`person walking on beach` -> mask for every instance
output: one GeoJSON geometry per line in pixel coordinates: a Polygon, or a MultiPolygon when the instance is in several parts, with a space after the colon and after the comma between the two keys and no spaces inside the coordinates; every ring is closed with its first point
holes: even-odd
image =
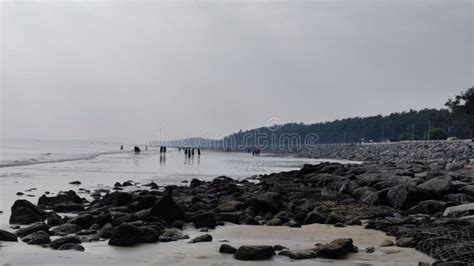
{"type": "Polygon", "coordinates": [[[123,145],[121,145],[120,150],[123,150],[123,145]]]}
{"type": "Polygon", "coordinates": [[[197,150],[198,156],[202,155],[201,154],[201,151],[199,147],[197,150]]]}

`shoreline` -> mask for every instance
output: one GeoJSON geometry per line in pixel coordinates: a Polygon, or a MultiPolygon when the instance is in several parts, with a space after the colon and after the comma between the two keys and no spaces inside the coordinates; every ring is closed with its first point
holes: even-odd
{"type": "MultiPolygon", "coordinates": [[[[112,186],[100,185],[92,180],[79,185],[63,184],[50,184],[57,187],[32,205],[40,206],[43,217],[35,222],[48,221],[54,212],[60,214],[58,222],[78,226],[79,230],[67,233],[68,237],[77,238],[86,249],[82,256],[87,256],[90,248],[107,253],[112,247],[105,244],[123,229],[124,224],[130,225],[133,230],[151,230],[157,237],[151,241],[161,246],[170,245],[161,241],[159,236],[178,226],[174,222],[184,223],[184,231],[179,231],[192,237],[207,233],[214,236],[212,251],[206,243],[193,244],[201,254],[189,257],[171,252],[158,259],[173,260],[179,257],[187,262],[182,265],[198,263],[207,259],[238,265],[245,265],[229,256],[218,253],[218,234],[225,238],[236,228],[246,228],[237,234],[249,241],[237,242],[241,245],[259,244],[252,237],[259,232],[273,231],[272,245],[286,245],[290,251],[280,252],[267,262],[290,262],[304,265],[327,260],[319,255],[299,260],[289,259],[308,255],[317,240],[325,243],[348,235],[347,230],[359,233],[352,236],[355,246],[360,246],[357,255],[348,254],[337,263],[359,263],[357,256],[363,256],[363,261],[384,264],[377,255],[383,250],[376,242],[384,237],[393,242],[393,254],[382,254],[388,259],[401,260],[395,254],[409,252],[413,261],[404,260],[402,264],[424,262],[458,261],[470,261],[470,246],[474,241],[467,233],[473,228],[474,218],[470,218],[472,206],[462,207],[473,201],[474,171],[467,165],[441,161],[436,163],[406,162],[348,164],[326,163],[305,166],[299,170],[269,174],[260,176],[257,183],[225,177],[219,177],[207,182],[194,179],[178,186],[162,186],[129,181],[112,186]],[[300,247],[288,243],[296,240],[289,237],[284,244],[274,240],[282,238],[276,231],[283,233],[287,231],[307,236],[313,227],[317,228],[315,239],[298,241],[313,241],[311,245],[300,247]],[[366,247],[357,239],[372,230],[376,229],[379,234],[377,240],[371,242],[378,253],[374,255],[364,253],[366,247]],[[178,209],[182,214],[178,217],[172,217],[171,209],[178,209]],[[332,239],[319,234],[323,228],[332,239]],[[109,217],[106,223],[99,222],[103,215],[109,217]],[[72,188],[76,191],[54,194],[60,190],[66,191],[72,188]],[[432,242],[426,242],[427,236],[434,237],[432,242]],[[85,217],[89,220],[85,225],[81,220],[85,217]],[[103,234],[105,228],[110,231],[108,235],[103,234]],[[364,226],[356,226],[364,220],[364,226]],[[74,205],[74,209],[67,209],[74,205]]],[[[129,248],[139,253],[142,248],[151,252],[153,245],[131,236],[128,240],[140,246],[129,248]]],[[[15,264],[15,258],[7,255],[9,250],[19,248],[25,243],[3,244],[2,252],[15,264]]],[[[50,232],[50,239],[54,240],[65,234],[57,232],[57,225],[46,225],[50,232]]],[[[190,244],[175,235],[171,237],[172,243],[186,249],[190,244]]],[[[47,259],[58,258],[67,253],[45,249],[47,259]]],[[[11,214],[8,210],[0,214],[2,222],[11,214]]],[[[11,228],[3,222],[0,229],[12,232],[11,228]]],[[[24,254],[29,256],[37,252],[32,249],[24,254]]],[[[12,204],[13,198],[2,199],[12,204]]],[[[24,183],[13,186],[26,188],[24,183]]],[[[83,257],[78,264],[86,262],[83,257]]]]}

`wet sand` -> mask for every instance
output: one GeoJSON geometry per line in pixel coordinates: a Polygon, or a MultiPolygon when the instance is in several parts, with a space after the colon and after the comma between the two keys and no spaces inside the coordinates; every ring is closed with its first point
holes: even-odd
{"type": "MultiPolygon", "coordinates": [[[[418,265],[418,262],[433,262],[434,260],[423,254],[413,249],[394,247],[377,248],[378,244],[385,239],[393,239],[382,232],[364,229],[360,226],[351,226],[343,228],[337,228],[329,225],[315,224],[305,226],[298,228],[240,225],[227,224],[227,225],[208,232],[214,238],[213,242],[207,242],[192,244],[188,244],[186,240],[166,243],[148,244],[125,248],[108,246],[106,241],[91,243],[82,243],[86,250],[85,252],[70,251],[57,251],[37,246],[28,246],[22,243],[3,242],[0,251],[2,265],[145,265],[284,265],[340,265],[418,265]],[[319,242],[325,243],[339,237],[346,237],[353,238],[354,242],[359,248],[359,253],[352,254],[342,260],[316,259],[295,261],[283,256],[274,256],[273,260],[248,262],[235,260],[231,255],[220,254],[218,251],[222,240],[228,240],[230,245],[237,247],[246,244],[282,245],[292,249],[301,249],[308,248],[319,242]],[[365,253],[365,247],[376,246],[375,252],[370,254],[365,253]],[[385,254],[384,251],[400,251],[395,254],[385,254]]],[[[184,232],[192,238],[203,233],[199,232],[195,228],[187,227],[184,232]]]]}

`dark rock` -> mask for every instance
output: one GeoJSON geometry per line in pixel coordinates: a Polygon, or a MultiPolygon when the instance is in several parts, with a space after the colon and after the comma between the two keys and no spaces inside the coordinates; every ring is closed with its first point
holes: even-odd
{"type": "Polygon", "coordinates": [[[39,222],[23,228],[22,228],[16,231],[16,235],[19,237],[23,237],[25,236],[33,233],[39,231],[49,232],[49,226],[42,222],[39,222]]]}
{"type": "Polygon", "coordinates": [[[266,212],[276,213],[279,212],[282,206],[285,201],[283,197],[278,193],[272,192],[265,192],[267,193],[259,194],[254,196],[249,200],[245,202],[245,206],[248,207],[252,207],[256,209],[257,211],[266,212]]]}
{"type": "Polygon", "coordinates": [[[309,213],[308,214],[304,221],[304,224],[312,224],[317,223],[324,224],[328,218],[328,214],[319,212],[317,211],[313,211],[309,213]]]}
{"type": "Polygon", "coordinates": [[[57,236],[64,236],[70,234],[75,233],[81,230],[81,227],[75,224],[68,223],[64,223],[64,224],[54,227],[51,230],[52,233],[57,236]]]}
{"type": "Polygon", "coordinates": [[[65,204],[60,204],[54,205],[52,209],[56,212],[66,213],[75,212],[85,211],[85,210],[84,206],[80,204],[70,203],[63,203],[65,204]]]}
{"type": "Polygon", "coordinates": [[[99,232],[99,236],[102,238],[109,239],[117,232],[117,227],[114,227],[110,224],[106,224],[101,228],[99,232]]]}
{"type": "Polygon", "coordinates": [[[21,196],[25,194],[22,192],[17,192],[16,194],[17,196],[21,196]]]}
{"type": "Polygon", "coordinates": [[[85,251],[85,249],[82,245],[78,244],[70,243],[66,243],[58,248],[58,250],[73,250],[83,252],[85,251]]]}
{"type": "Polygon", "coordinates": [[[440,201],[434,200],[425,200],[427,201],[422,201],[408,210],[409,213],[418,214],[435,214],[439,212],[443,212],[444,211],[446,207],[446,203],[440,201]]]}
{"type": "Polygon", "coordinates": [[[163,231],[159,238],[159,242],[168,242],[181,240],[185,239],[189,239],[189,235],[185,235],[178,230],[173,228],[174,229],[167,229],[163,231]]]}
{"type": "Polygon", "coordinates": [[[40,222],[44,220],[45,216],[43,210],[26,200],[21,199],[15,201],[11,208],[11,215],[9,221],[10,224],[30,224],[36,222],[40,222]]]}
{"type": "Polygon", "coordinates": [[[38,206],[40,206],[46,208],[51,208],[55,205],[62,204],[82,204],[85,200],[77,195],[75,191],[71,190],[70,190],[66,192],[60,192],[57,196],[47,197],[46,195],[42,195],[38,200],[38,206]]]}
{"type": "Polygon", "coordinates": [[[131,246],[142,243],[150,243],[158,241],[158,236],[157,232],[148,228],[142,228],[129,224],[124,223],[120,225],[117,229],[116,233],[109,240],[108,244],[114,246],[131,246]]]}
{"type": "Polygon", "coordinates": [[[212,236],[208,234],[203,234],[205,235],[201,235],[194,238],[190,241],[187,243],[191,243],[206,242],[211,242],[213,238],[212,237],[212,236]]]}
{"type": "Polygon", "coordinates": [[[273,247],[275,251],[287,250],[288,248],[284,246],[278,245],[274,245],[273,247]]]}
{"type": "Polygon", "coordinates": [[[70,223],[79,225],[81,228],[86,229],[90,228],[94,223],[94,218],[92,215],[88,214],[81,214],[77,216],[72,218],[68,221],[70,223]]]}
{"type": "Polygon", "coordinates": [[[367,247],[365,250],[366,253],[371,253],[375,252],[375,247],[367,247]]]}
{"type": "Polygon", "coordinates": [[[114,207],[121,206],[126,206],[133,202],[133,198],[132,195],[126,192],[114,192],[112,193],[107,195],[103,198],[101,202],[105,205],[114,207]]]}
{"type": "Polygon", "coordinates": [[[234,253],[238,250],[237,249],[227,244],[222,244],[219,249],[219,252],[225,254],[236,254],[234,253]]]}
{"type": "Polygon", "coordinates": [[[184,225],[184,222],[180,220],[176,220],[178,221],[174,221],[171,225],[172,227],[180,229],[183,229],[184,225]]]}
{"type": "Polygon", "coordinates": [[[25,242],[30,245],[41,245],[50,243],[50,238],[49,234],[44,231],[37,231],[35,232],[30,234],[22,238],[22,241],[25,242]]]}
{"type": "Polygon", "coordinates": [[[151,209],[149,215],[150,216],[159,218],[165,221],[169,224],[177,220],[183,220],[185,219],[185,215],[183,211],[181,209],[170,196],[163,196],[151,209]]]}
{"type": "Polygon", "coordinates": [[[405,238],[400,238],[396,240],[395,245],[399,247],[411,247],[411,248],[415,247],[417,243],[413,238],[409,237],[403,237],[405,238]]]}
{"type": "Polygon", "coordinates": [[[213,213],[211,212],[206,212],[208,213],[199,214],[192,217],[191,220],[196,228],[200,228],[204,227],[214,229],[216,226],[216,221],[213,213]]]}
{"type": "Polygon", "coordinates": [[[75,236],[66,236],[54,240],[50,242],[49,246],[53,249],[58,249],[65,244],[80,244],[81,242],[79,238],[75,236]]]}
{"type": "Polygon", "coordinates": [[[275,254],[274,250],[272,246],[259,245],[256,245],[252,246],[242,246],[238,248],[234,255],[234,258],[238,260],[264,260],[271,259],[275,254]]]}
{"type": "Polygon", "coordinates": [[[448,176],[441,176],[429,180],[419,185],[419,187],[428,191],[431,191],[437,194],[442,195],[455,193],[457,191],[457,187],[453,184],[448,176]]]}
{"type": "Polygon", "coordinates": [[[382,241],[379,245],[379,247],[385,247],[394,246],[394,245],[393,241],[386,239],[382,241]]]}
{"type": "Polygon", "coordinates": [[[50,226],[55,226],[60,225],[64,223],[61,217],[56,213],[50,213],[47,219],[47,224],[50,226]]]}
{"type": "Polygon", "coordinates": [[[0,241],[17,242],[17,236],[14,234],[7,231],[3,230],[0,229],[0,241]]]}
{"type": "Polygon", "coordinates": [[[390,205],[391,206],[398,209],[407,209],[415,205],[421,201],[426,200],[430,198],[426,191],[416,186],[403,184],[404,185],[399,185],[390,189],[387,193],[387,200],[390,205]]]}
{"type": "Polygon", "coordinates": [[[79,185],[82,183],[79,181],[71,181],[73,182],[69,182],[69,184],[75,185],[79,185]]]}
{"type": "Polygon", "coordinates": [[[358,251],[357,247],[353,245],[353,243],[352,239],[348,238],[342,238],[340,239],[336,239],[329,243],[330,244],[325,244],[318,246],[318,256],[326,257],[328,258],[337,259],[341,258],[345,256],[349,253],[354,253],[358,252],[358,251]]]}

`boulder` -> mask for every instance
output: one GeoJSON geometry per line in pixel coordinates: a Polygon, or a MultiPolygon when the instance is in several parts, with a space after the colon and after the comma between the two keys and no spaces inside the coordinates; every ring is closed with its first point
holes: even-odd
{"type": "Polygon", "coordinates": [[[57,196],[47,197],[46,195],[42,195],[38,200],[38,206],[40,206],[46,208],[52,208],[54,205],[71,203],[76,204],[82,204],[84,201],[84,199],[78,196],[75,191],[71,190],[70,191],[64,192],[60,192],[57,196]]]}
{"type": "Polygon", "coordinates": [[[252,207],[256,209],[257,211],[267,213],[265,212],[277,213],[279,212],[285,200],[279,193],[271,192],[267,192],[262,194],[258,194],[252,197],[252,198],[245,202],[245,206],[248,207],[252,207]]]}
{"type": "Polygon", "coordinates": [[[64,223],[62,219],[58,214],[53,212],[54,213],[49,214],[48,218],[47,219],[47,224],[50,226],[55,226],[60,225],[64,223]]]}
{"type": "Polygon", "coordinates": [[[208,234],[203,234],[205,235],[201,235],[194,238],[190,241],[187,243],[192,243],[207,242],[211,242],[213,238],[212,237],[212,236],[208,234]]]}
{"type": "Polygon", "coordinates": [[[149,216],[159,218],[165,221],[169,224],[177,220],[185,220],[185,214],[182,210],[175,202],[172,198],[171,196],[164,196],[154,204],[149,213],[149,216]]]}
{"type": "Polygon", "coordinates": [[[404,185],[399,185],[388,190],[387,195],[387,201],[389,205],[395,208],[400,209],[407,209],[415,205],[421,201],[425,200],[430,199],[429,193],[426,191],[416,186],[403,184],[404,185]]]}
{"type": "Polygon", "coordinates": [[[43,210],[26,200],[21,199],[15,201],[11,208],[11,215],[9,221],[10,224],[30,224],[36,222],[40,222],[44,220],[45,216],[43,210]]]}
{"type": "Polygon", "coordinates": [[[114,246],[131,246],[142,243],[150,243],[158,241],[158,235],[155,231],[148,228],[142,228],[129,224],[124,223],[120,225],[117,229],[116,233],[110,238],[108,244],[114,246]]]}
{"type": "Polygon", "coordinates": [[[435,214],[439,212],[443,212],[446,207],[446,203],[440,201],[434,200],[425,200],[427,201],[422,201],[417,204],[409,209],[408,212],[414,214],[431,214],[431,215],[435,214]]]}
{"type": "Polygon", "coordinates": [[[158,241],[161,242],[168,242],[181,240],[185,239],[189,239],[189,236],[184,234],[178,230],[176,229],[173,228],[169,229],[165,229],[161,235],[160,236],[158,241]]]}
{"type": "Polygon", "coordinates": [[[358,252],[358,248],[357,247],[353,245],[353,240],[349,238],[343,238],[339,239],[336,239],[327,244],[325,244],[318,246],[318,256],[320,256],[335,259],[339,259],[345,256],[350,253],[354,253],[358,252]]]}
{"type": "Polygon", "coordinates": [[[258,245],[252,245],[248,246],[242,246],[238,248],[234,255],[234,258],[238,260],[264,260],[271,259],[275,254],[274,250],[272,246],[258,245]]]}
{"type": "Polygon", "coordinates": [[[204,228],[202,227],[213,229],[216,227],[216,221],[213,213],[211,212],[207,212],[205,213],[196,215],[191,218],[191,220],[196,228],[204,228]]]}
{"type": "Polygon", "coordinates": [[[437,194],[438,195],[442,195],[456,193],[457,189],[457,186],[453,184],[448,176],[441,176],[429,180],[419,185],[420,188],[437,194]]]}
{"type": "Polygon", "coordinates": [[[456,213],[465,212],[474,211],[474,203],[468,203],[470,204],[466,204],[455,206],[449,207],[444,210],[443,215],[444,216],[455,215],[456,213]]]}
{"type": "Polygon", "coordinates": [[[73,250],[83,252],[85,251],[85,249],[82,245],[78,244],[70,243],[66,243],[58,248],[58,250],[73,250]]]}
{"type": "Polygon", "coordinates": [[[31,234],[37,231],[40,231],[49,232],[49,226],[42,222],[38,222],[26,227],[19,229],[16,231],[16,235],[19,237],[23,237],[27,235],[31,234]]]}
{"type": "Polygon", "coordinates": [[[382,241],[379,245],[379,247],[385,247],[394,246],[394,242],[390,240],[386,239],[382,241]]]}
{"type": "Polygon", "coordinates": [[[225,254],[236,254],[234,253],[238,250],[237,249],[227,244],[222,244],[219,249],[219,252],[225,254]]]}
{"type": "Polygon", "coordinates": [[[323,212],[313,211],[309,213],[308,214],[304,220],[304,224],[313,224],[315,223],[324,224],[328,218],[328,214],[323,212]]]}
{"type": "Polygon", "coordinates": [[[17,242],[17,236],[14,234],[10,232],[3,230],[0,229],[0,241],[15,242],[17,242]]]}
{"type": "Polygon", "coordinates": [[[77,216],[70,219],[68,222],[74,224],[79,225],[81,228],[86,229],[87,229],[94,224],[94,217],[90,214],[81,214],[77,216]]]}
{"type": "Polygon", "coordinates": [[[49,246],[53,249],[58,249],[65,244],[80,244],[81,242],[81,241],[78,237],[74,236],[66,236],[54,240],[49,243],[49,246]]]}
{"type": "Polygon", "coordinates": [[[37,231],[35,232],[30,234],[22,238],[22,241],[25,242],[30,245],[41,245],[50,243],[50,238],[49,234],[44,231],[37,231]]]}
{"type": "Polygon", "coordinates": [[[57,204],[52,207],[53,211],[58,212],[65,213],[78,212],[85,211],[85,209],[83,205],[82,204],[70,203],[64,203],[60,204],[57,204]]]}
{"type": "Polygon", "coordinates": [[[54,227],[51,230],[52,234],[58,236],[64,236],[70,234],[75,233],[81,230],[81,227],[75,224],[68,223],[64,223],[64,224],[54,227]]]}

